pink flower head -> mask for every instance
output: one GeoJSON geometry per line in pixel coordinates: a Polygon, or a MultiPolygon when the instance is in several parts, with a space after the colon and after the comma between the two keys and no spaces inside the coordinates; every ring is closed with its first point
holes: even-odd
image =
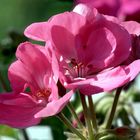
{"type": "Polygon", "coordinates": [[[67,12],[60,14],[54,16],[47,22],[34,23],[28,27],[25,31],[25,35],[30,38],[39,40],[46,41],[46,44],[51,41],[52,44],[59,63],[60,77],[59,77],[62,84],[67,88],[74,89],[78,89],[84,94],[89,95],[105,91],[109,91],[121,86],[122,86],[132,80],[137,76],[140,71],[140,60],[133,61],[133,62],[127,65],[123,65],[123,62],[126,61],[130,54],[131,48],[131,37],[127,30],[120,25],[116,22],[111,21],[109,17],[104,16],[98,13],[96,9],[93,9],[83,4],[78,4],[72,12],[67,12]]]}
{"type": "Polygon", "coordinates": [[[75,0],[75,2],[76,4],[81,3],[87,4],[87,5],[92,7],[93,8],[97,8],[100,13],[108,15],[117,16],[118,9],[119,9],[121,4],[120,1],[121,0],[75,0]]]}
{"type": "Polygon", "coordinates": [[[134,20],[140,22],[140,1],[138,0],[75,0],[76,4],[81,3],[83,3],[89,5],[94,8],[94,7],[98,9],[98,11],[104,14],[115,16],[116,16],[123,20],[134,20]]]}
{"type": "Polygon", "coordinates": [[[58,91],[56,84],[56,80],[54,73],[56,73],[52,71],[52,66],[50,62],[53,61],[53,58],[50,59],[47,52],[46,48],[38,45],[34,45],[28,42],[27,42],[20,44],[16,52],[16,57],[19,59],[12,63],[9,69],[8,74],[11,85],[13,92],[9,94],[1,94],[0,97],[0,124],[4,124],[9,125],[13,127],[20,128],[28,127],[36,124],[39,123],[42,117],[46,117],[54,115],[60,112],[67,103],[72,95],[73,92],[71,91],[63,96],[64,97],[59,98],[58,91]]]}

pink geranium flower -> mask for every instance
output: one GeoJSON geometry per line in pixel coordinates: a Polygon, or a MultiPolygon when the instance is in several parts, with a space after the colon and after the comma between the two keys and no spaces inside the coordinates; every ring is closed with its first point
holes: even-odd
{"type": "Polygon", "coordinates": [[[94,7],[98,9],[98,11],[104,14],[115,16],[116,16],[123,20],[134,20],[139,22],[140,20],[140,1],[138,0],[75,0],[75,4],[82,3],[89,5],[94,8],[94,7]]]}
{"type": "Polygon", "coordinates": [[[96,9],[90,8],[83,4],[81,4],[76,6],[72,12],[67,12],[53,16],[48,22],[35,23],[29,26],[25,31],[25,35],[30,38],[35,39],[42,41],[46,41],[46,45],[50,41],[52,45],[58,59],[59,64],[60,76],[60,80],[63,85],[67,88],[74,89],[78,89],[84,94],[89,95],[97,93],[104,91],[109,91],[121,86],[131,81],[137,76],[140,71],[140,60],[135,60],[131,63],[126,65],[122,63],[127,60],[130,54],[131,50],[131,37],[127,30],[120,25],[119,23],[111,21],[109,17],[99,14],[96,9]]]}
{"type": "Polygon", "coordinates": [[[36,45],[34,45],[28,42],[27,42],[20,44],[17,50],[16,55],[18,59],[10,66],[8,73],[9,78],[13,92],[9,94],[8,93],[2,94],[0,96],[0,124],[5,124],[13,127],[20,128],[28,127],[36,124],[39,123],[42,117],[46,117],[54,115],[60,112],[67,103],[72,95],[72,91],[71,91],[63,96],[64,97],[59,98],[57,86],[56,87],[57,77],[52,70],[52,66],[50,62],[53,61],[53,58],[50,59],[46,49],[43,47],[36,45]]]}

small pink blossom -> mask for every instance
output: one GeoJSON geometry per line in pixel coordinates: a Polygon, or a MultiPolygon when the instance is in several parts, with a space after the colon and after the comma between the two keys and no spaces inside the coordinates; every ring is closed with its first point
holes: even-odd
{"type": "Polygon", "coordinates": [[[119,9],[121,4],[120,1],[121,0],[75,0],[75,2],[76,4],[81,3],[87,4],[89,6],[93,8],[97,8],[100,13],[108,15],[117,16],[118,9],[119,9]]]}
{"type": "Polygon", "coordinates": [[[130,63],[135,60],[140,59],[140,24],[134,21],[130,21],[126,22],[123,22],[121,25],[125,27],[125,30],[126,28],[131,35],[132,48],[128,59],[126,62],[126,63],[130,63]]]}
{"type": "Polygon", "coordinates": [[[72,12],[67,12],[56,15],[51,18],[46,22],[34,23],[29,26],[25,31],[25,35],[30,38],[37,40],[45,41],[47,45],[50,41],[54,51],[58,60],[59,64],[59,69],[60,73],[59,78],[61,82],[66,88],[73,89],[78,89],[84,94],[89,95],[105,91],[109,91],[121,86],[133,80],[137,76],[140,71],[140,60],[135,60],[128,64],[123,64],[128,58],[132,49],[132,42],[130,33],[114,18],[106,16],[99,14],[97,10],[87,6],[83,4],[78,4],[72,12]]]}
{"type": "Polygon", "coordinates": [[[75,4],[82,3],[92,6],[90,7],[94,7],[97,8],[99,12],[105,14],[109,15],[116,16],[123,20],[134,20],[140,22],[140,1],[138,0],[75,0],[75,4]]]}
{"type": "Polygon", "coordinates": [[[13,92],[11,93],[0,94],[0,124],[5,124],[13,127],[20,128],[28,127],[39,123],[42,117],[46,117],[50,116],[55,115],[60,112],[67,103],[72,95],[74,93],[71,91],[63,96],[64,97],[59,98],[58,91],[56,83],[57,75],[55,79],[55,72],[53,72],[51,63],[49,62],[54,61],[52,56],[51,60],[48,55],[47,49],[38,45],[34,45],[28,42],[27,42],[20,44],[16,52],[16,57],[19,59],[12,63],[8,71],[8,74],[11,85],[13,92]]]}

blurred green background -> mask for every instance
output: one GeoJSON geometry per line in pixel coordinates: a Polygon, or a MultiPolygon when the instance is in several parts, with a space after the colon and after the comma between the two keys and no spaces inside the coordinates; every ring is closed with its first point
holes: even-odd
{"type": "Polygon", "coordinates": [[[43,21],[47,20],[49,17],[57,13],[58,13],[73,9],[72,8],[72,0],[0,0],[0,40],[1,40],[5,37],[9,30],[13,29],[17,30],[21,32],[25,29],[25,27],[34,22],[43,21]]]}

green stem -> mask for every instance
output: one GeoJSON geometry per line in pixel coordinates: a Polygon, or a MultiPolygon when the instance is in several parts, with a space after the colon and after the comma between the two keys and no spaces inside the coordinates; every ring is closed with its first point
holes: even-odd
{"type": "Polygon", "coordinates": [[[76,120],[78,124],[79,128],[83,128],[83,124],[82,123],[78,117],[76,113],[72,104],[70,103],[69,102],[67,106],[71,113],[74,117],[76,120]]]}
{"type": "Polygon", "coordinates": [[[91,114],[91,118],[93,127],[97,133],[98,129],[96,118],[96,115],[94,107],[94,102],[93,104],[92,96],[88,96],[89,108],[91,113],[89,114],[91,114]]]}
{"type": "Polygon", "coordinates": [[[113,104],[111,110],[108,120],[106,125],[106,129],[110,129],[112,124],[113,119],[115,115],[116,110],[119,98],[122,88],[123,87],[119,88],[118,88],[116,92],[113,104]]]}
{"type": "Polygon", "coordinates": [[[134,115],[135,114],[131,114],[131,116],[133,119],[136,125],[140,126],[140,124],[134,115]]]}
{"type": "Polygon", "coordinates": [[[78,130],[73,127],[69,120],[65,117],[63,113],[59,113],[57,116],[70,130],[74,133],[82,140],[86,140],[86,139],[78,130]]]}
{"type": "Polygon", "coordinates": [[[93,133],[92,125],[91,124],[90,120],[90,116],[88,112],[88,108],[86,103],[85,96],[84,95],[80,93],[80,96],[83,108],[84,117],[85,117],[86,124],[88,128],[89,136],[89,140],[95,140],[93,133]]]}
{"type": "Polygon", "coordinates": [[[21,131],[23,135],[25,140],[29,140],[29,138],[25,129],[21,129],[21,131]]]}

